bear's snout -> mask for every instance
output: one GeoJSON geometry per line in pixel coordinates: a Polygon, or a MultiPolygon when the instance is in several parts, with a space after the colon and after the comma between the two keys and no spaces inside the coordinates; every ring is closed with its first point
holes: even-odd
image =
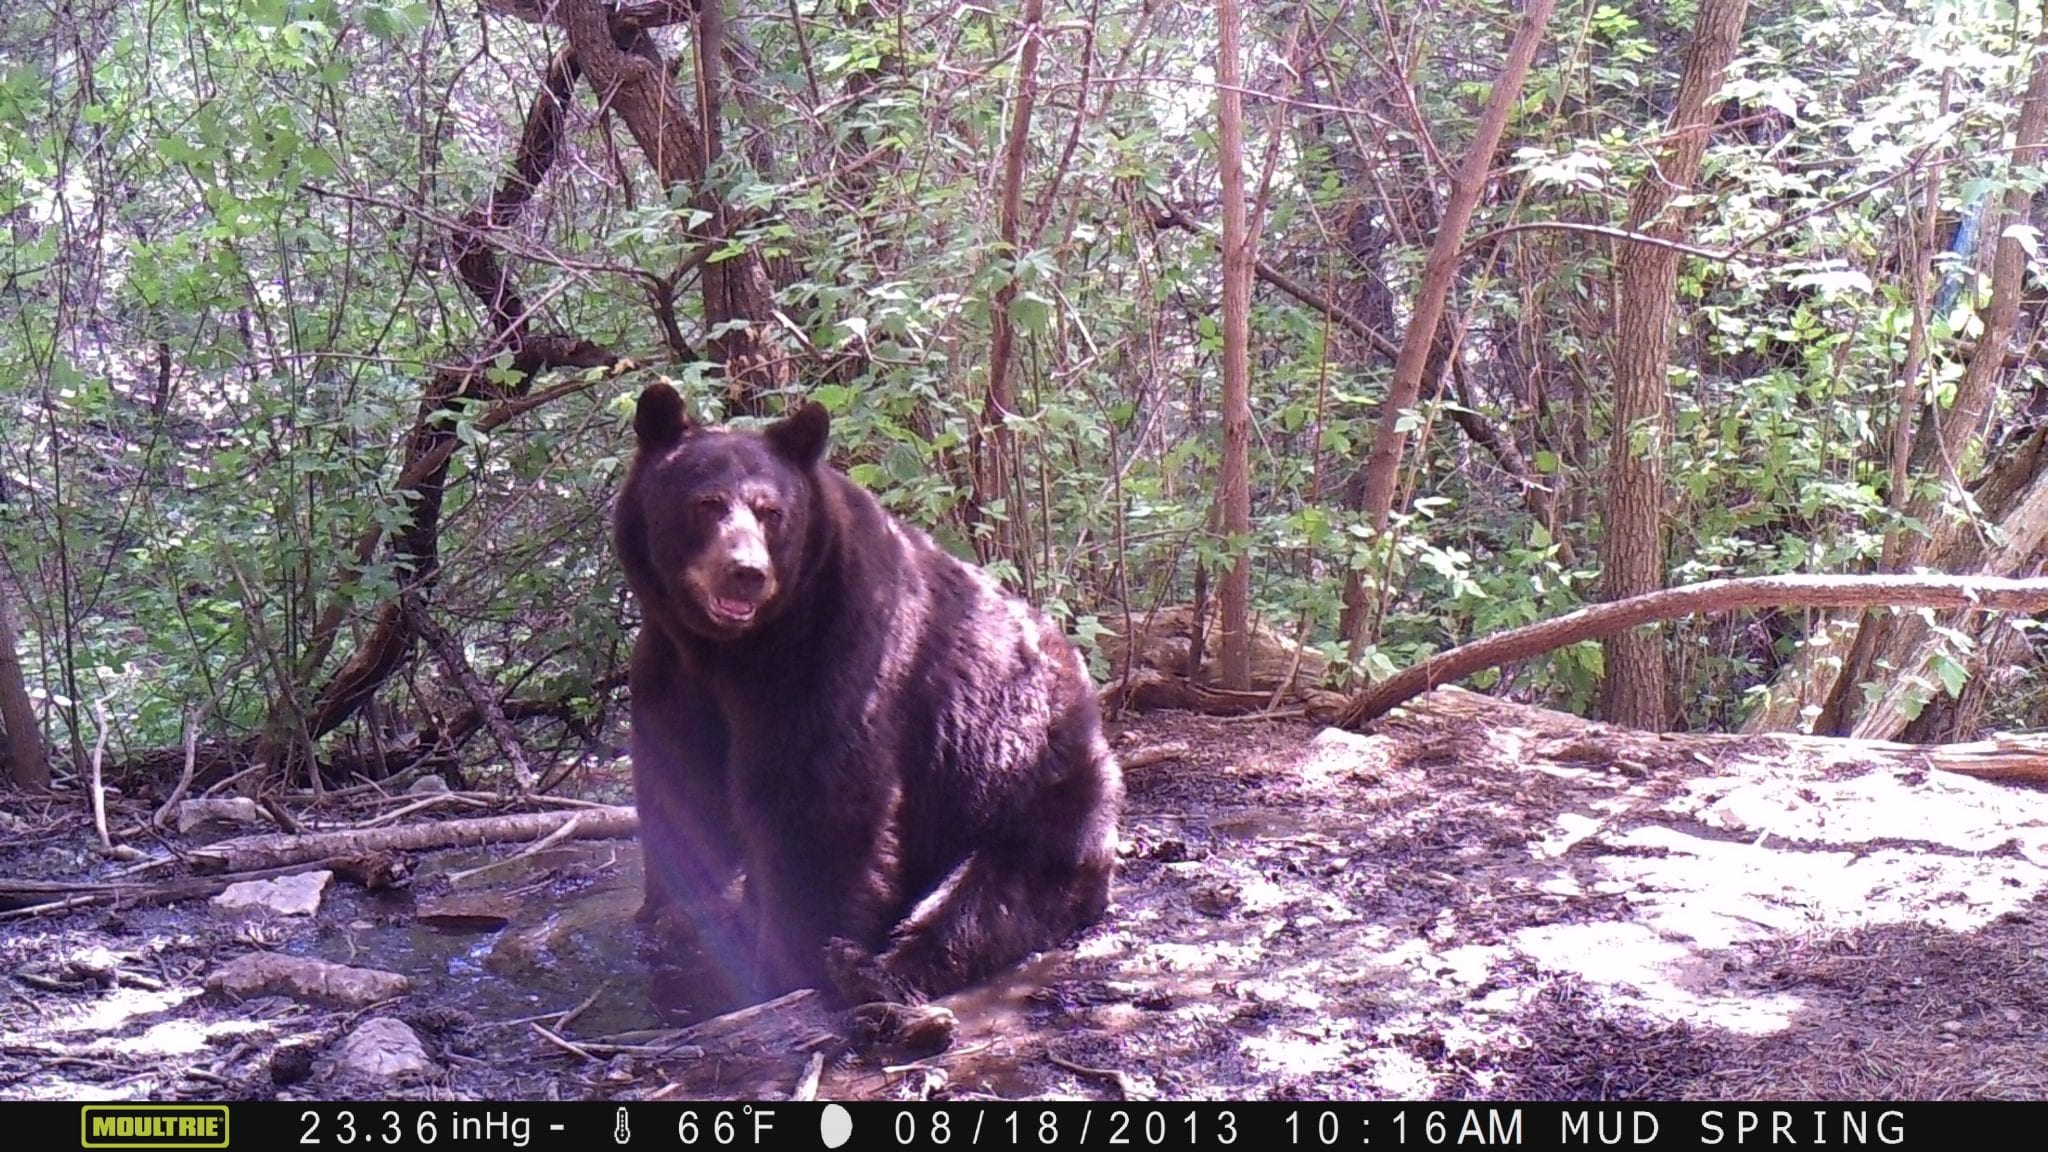
{"type": "Polygon", "coordinates": [[[768,584],[768,573],[762,568],[749,564],[735,564],[727,571],[724,583],[727,590],[737,598],[753,601],[761,600],[768,584]]]}
{"type": "Polygon", "coordinates": [[[777,596],[778,586],[775,561],[761,516],[745,503],[718,501],[717,520],[708,544],[682,572],[682,580],[714,633],[729,639],[756,624],[763,608],[777,596]]]}
{"type": "Polygon", "coordinates": [[[692,581],[705,612],[715,623],[732,627],[742,627],[752,624],[761,609],[775,594],[775,583],[772,572],[763,566],[743,560],[730,560],[709,571],[697,570],[692,581]]]}

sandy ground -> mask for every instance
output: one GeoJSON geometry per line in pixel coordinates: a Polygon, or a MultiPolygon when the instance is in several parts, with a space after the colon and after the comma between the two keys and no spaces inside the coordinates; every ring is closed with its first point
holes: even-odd
{"type": "MultiPolygon", "coordinates": [[[[822,1097],[1445,1098],[1493,1099],[2042,1098],[2048,1075],[2048,792],[1778,741],[1642,737],[1453,691],[1357,736],[1295,722],[1152,713],[1125,723],[1118,744],[1132,759],[1124,862],[1109,919],[1064,951],[948,1002],[961,1017],[955,1046],[923,1061],[837,1055],[823,1068],[822,1097]]],[[[0,918],[0,968],[11,980],[0,1014],[0,1096],[15,1098],[534,1097],[761,1096],[791,1090],[806,1053],[648,1048],[647,1031],[675,1022],[654,1004],[628,919],[637,897],[637,850],[628,842],[590,842],[543,855],[472,889],[512,909],[509,927],[450,931],[414,923],[415,901],[451,888],[446,872],[513,849],[441,854],[423,861],[411,891],[391,895],[336,889],[315,917],[231,922],[200,901],[0,918]],[[274,997],[233,1004],[201,993],[208,972],[255,948],[385,967],[414,977],[414,993],[371,1010],[331,1010],[274,997]],[[431,1072],[377,1086],[328,1077],[305,1066],[373,1012],[409,1023],[434,1062],[431,1072]],[[537,1021],[582,1053],[539,1035],[537,1021]]],[[[0,873],[47,879],[105,873],[88,850],[92,834],[75,803],[12,808],[0,837],[0,873]]]]}

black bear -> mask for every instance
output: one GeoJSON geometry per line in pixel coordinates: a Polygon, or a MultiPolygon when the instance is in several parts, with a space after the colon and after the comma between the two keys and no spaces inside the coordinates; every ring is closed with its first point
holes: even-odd
{"type": "Polygon", "coordinates": [[[847,1000],[920,1000],[976,982],[1096,920],[1107,907],[1123,782],[1102,734],[1095,691],[1077,651],[1047,618],[883,509],[873,497],[824,462],[830,418],[813,403],[756,433],[692,425],[675,390],[657,382],[641,394],[633,423],[638,446],[616,504],[614,546],[645,619],[632,657],[630,748],[647,875],[643,917],[691,924],[712,956],[747,963],[755,995],[805,986],[831,987],[847,1000]],[[741,872],[745,911],[736,918],[718,909],[741,872]]]}

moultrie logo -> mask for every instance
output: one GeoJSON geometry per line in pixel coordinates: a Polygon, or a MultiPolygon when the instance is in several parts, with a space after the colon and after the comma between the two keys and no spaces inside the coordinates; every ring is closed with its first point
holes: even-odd
{"type": "Polygon", "coordinates": [[[82,1146],[86,1148],[227,1148],[229,1123],[226,1105],[122,1104],[82,1105],[81,1110],[82,1146]]]}

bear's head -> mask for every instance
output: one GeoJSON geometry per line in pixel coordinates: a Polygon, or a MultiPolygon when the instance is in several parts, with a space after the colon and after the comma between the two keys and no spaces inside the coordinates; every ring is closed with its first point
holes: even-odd
{"type": "Polygon", "coordinates": [[[680,396],[666,383],[654,383],[640,395],[633,424],[638,448],[620,496],[614,530],[623,570],[650,623],[716,641],[737,641],[776,619],[805,568],[814,522],[821,516],[818,473],[825,451],[830,418],[821,406],[811,402],[759,432],[701,427],[688,420],[680,396]]]}

